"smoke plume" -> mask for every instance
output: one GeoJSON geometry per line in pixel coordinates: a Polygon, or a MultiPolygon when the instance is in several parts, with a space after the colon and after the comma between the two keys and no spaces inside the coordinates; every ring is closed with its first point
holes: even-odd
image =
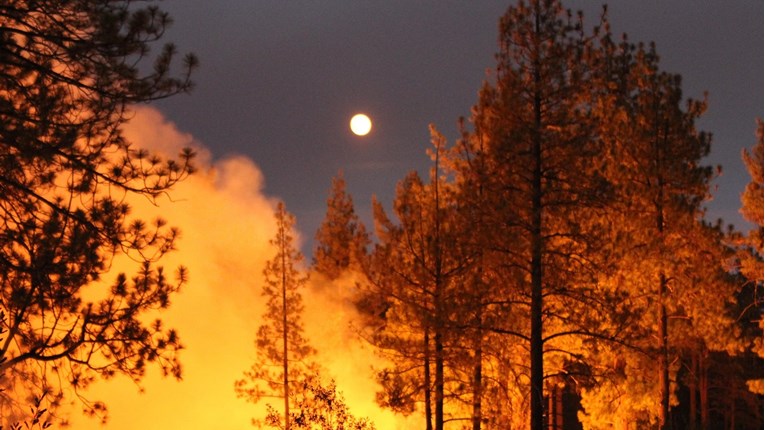
{"type": "MultiPolygon", "coordinates": [[[[251,365],[255,356],[254,336],[263,310],[260,295],[264,263],[274,255],[269,242],[275,232],[273,213],[277,199],[264,194],[264,177],[253,161],[237,156],[214,161],[207,149],[190,135],[180,131],[156,110],[142,106],[125,128],[126,137],[141,147],[173,156],[188,145],[196,150],[198,172],[180,184],[171,194],[154,204],[144,199],[133,200],[134,214],[149,221],[160,216],[182,230],[177,250],[160,261],[167,271],[181,264],[189,268],[190,280],[174,299],[169,310],[160,315],[166,326],[176,328],[185,347],[181,356],[185,374],[182,381],[161,377],[158,370],[151,368],[140,387],[123,377],[95,383],[83,395],[89,399],[105,401],[109,409],[109,420],[105,428],[97,420],[81,416],[76,400],[70,419],[73,429],[100,429],[251,429],[251,418],[258,417],[262,409],[235,396],[233,385],[251,365]]],[[[314,277],[304,293],[306,335],[318,353],[318,360],[326,372],[325,377],[335,379],[354,415],[372,419],[379,429],[402,428],[404,420],[378,408],[373,400],[376,389],[371,368],[379,360],[369,346],[358,340],[349,324],[353,319],[353,309],[348,300],[353,274],[332,283],[314,277]]],[[[122,261],[115,263],[114,272],[104,277],[110,282],[120,269],[129,274],[138,267],[122,261]]]]}

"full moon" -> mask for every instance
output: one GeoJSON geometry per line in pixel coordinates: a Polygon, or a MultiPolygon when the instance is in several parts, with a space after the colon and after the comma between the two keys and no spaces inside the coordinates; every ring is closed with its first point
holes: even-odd
{"type": "Polygon", "coordinates": [[[370,132],[372,125],[370,118],[366,115],[361,113],[353,116],[350,122],[350,127],[353,133],[359,136],[363,136],[368,134],[370,132]]]}

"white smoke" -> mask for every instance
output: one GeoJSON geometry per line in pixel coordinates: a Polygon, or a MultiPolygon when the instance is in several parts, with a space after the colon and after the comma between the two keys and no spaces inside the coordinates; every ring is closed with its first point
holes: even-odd
{"type": "MultiPolygon", "coordinates": [[[[264,178],[257,166],[246,157],[232,157],[213,162],[208,150],[189,134],[181,132],[156,110],[142,106],[125,128],[125,134],[133,142],[146,149],[174,155],[188,145],[197,151],[197,172],[174,189],[170,198],[162,199],[157,207],[144,199],[133,201],[134,212],[148,220],[160,215],[183,232],[176,251],[160,261],[168,271],[181,264],[189,268],[190,281],[174,299],[171,308],[161,315],[166,327],[177,328],[185,348],[181,355],[184,371],[183,381],[161,377],[156,369],[152,369],[139,387],[122,377],[96,383],[83,394],[90,399],[105,401],[109,409],[109,421],[105,428],[95,419],[84,417],[76,410],[70,417],[72,427],[78,429],[229,429],[252,429],[251,419],[258,416],[261,409],[236,397],[233,386],[255,358],[254,339],[262,309],[260,293],[264,263],[274,255],[269,242],[275,232],[274,211],[276,200],[263,194],[264,178]]],[[[403,421],[386,411],[381,411],[374,402],[376,387],[370,367],[378,360],[369,346],[358,340],[349,325],[354,311],[347,299],[354,280],[347,277],[330,284],[316,277],[304,294],[306,335],[318,352],[318,360],[343,393],[354,415],[372,419],[379,429],[401,428],[403,421]]]]}

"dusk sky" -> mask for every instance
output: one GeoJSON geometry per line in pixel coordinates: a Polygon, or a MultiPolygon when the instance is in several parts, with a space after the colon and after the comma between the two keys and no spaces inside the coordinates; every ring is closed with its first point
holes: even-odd
{"type": "MultiPolygon", "coordinates": [[[[332,177],[341,169],[362,219],[370,223],[370,199],[374,194],[390,209],[397,182],[413,169],[425,173],[431,163],[425,152],[429,145],[428,124],[433,123],[452,143],[457,135],[457,118],[468,117],[488,70],[494,69],[498,20],[510,3],[506,1],[276,1],[228,0],[214,3],[200,0],[169,0],[159,3],[175,20],[164,40],[175,42],[181,53],[194,52],[200,59],[194,92],[140,108],[126,130],[126,137],[146,147],[175,153],[186,144],[198,149],[200,172],[179,185],[172,195],[173,203],[154,207],[140,199],[134,204],[139,215],[157,211],[183,230],[178,251],[162,261],[168,268],[182,263],[190,268],[190,282],[162,318],[178,330],[186,349],[181,357],[184,367],[183,383],[161,378],[153,369],[142,384],[145,394],[123,377],[94,384],[87,396],[107,402],[112,415],[108,429],[151,428],[247,429],[259,409],[235,397],[233,386],[255,357],[253,341],[262,311],[261,285],[264,262],[274,254],[267,243],[274,233],[273,209],[275,199],[281,199],[296,217],[304,251],[310,253],[314,234],[324,217],[332,177]],[[356,112],[366,112],[373,120],[372,132],[363,138],[352,134],[347,123],[356,112]]],[[[627,32],[632,41],[655,41],[665,70],[682,74],[686,97],[702,98],[708,91],[709,108],[698,127],[714,134],[710,164],[722,164],[723,170],[709,215],[748,228],[739,216],[740,196],[749,178],[741,160],[741,150],[755,144],[755,119],[763,117],[763,5],[761,0],[731,2],[665,1],[615,2],[608,7],[613,33],[627,32]]],[[[307,288],[305,322],[308,338],[321,340],[318,358],[359,416],[370,416],[381,430],[411,427],[375,406],[371,365],[377,362],[369,346],[355,338],[349,327],[355,314],[348,301],[347,287],[354,279],[340,279],[331,284],[315,278],[307,288]]],[[[566,6],[583,10],[588,24],[594,25],[601,10],[599,2],[571,1],[566,6]]],[[[73,428],[101,428],[96,421],[73,416],[73,428]]]]}
{"type": "MultiPolygon", "coordinates": [[[[175,20],[166,39],[175,42],[181,52],[194,51],[201,60],[191,95],[175,97],[154,105],[182,131],[190,133],[218,159],[233,155],[247,155],[263,171],[266,194],[285,200],[288,209],[296,214],[303,237],[310,241],[323,217],[331,178],[342,168],[358,211],[368,220],[370,197],[375,194],[389,208],[397,182],[410,170],[427,171],[429,160],[424,151],[429,145],[428,123],[434,123],[452,142],[456,136],[456,121],[461,115],[468,118],[487,70],[494,68],[498,20],[508,6],[508,1],[453,2],[367,1],[354,2],[264,1],[229,0],[212,6],[201,0],[168,0],[161,4],[175,20]],[[374,123],[372,133],[364,138],[355,137],[348,128],[348,120],[358,111],[369,113],[374,123]]],[[[739,196],[749,178],[741,161],[741,150],[754,144],[755,119],[763,116],[763,2],[756,0],[729,2],[680,1],[614,2],[608,6],[613,33],[627,33],[632,41],[655,41],[663,68],[682,75],[685,96],[701,98],[708,92],[709,109],[698,125],[713,134],[713,148],[708,163],[724,167],[710,210],[710,218],[745,225],[738,214],[739,196]]],[[[603,2],[570,0],[565,6],[583,10],[588,24],[595,24],[603,2]]]]}

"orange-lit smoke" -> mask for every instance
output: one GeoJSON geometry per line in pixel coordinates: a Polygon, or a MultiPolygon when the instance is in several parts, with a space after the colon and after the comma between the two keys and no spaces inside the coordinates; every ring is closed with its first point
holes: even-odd
{"type": "MultiPolygon", "coordinates": [[[[184,348],[181,358],[184,368],[183,382],[161,377],[153,368],[139,387],[123,377],[96,383],[84,394],[90,399],[106,401],[109,411],[109,421],[105,428],[95,419],[80,416],[78,403],[70,417],[73,429],[252,429],[251,419],[258,416],[260,409],[235,396],[233,384],[251,364],[255,356],[254,338],[262,310],[260,295],[264,262],[274,255],[268,242],[275,231],[273,215],[276,200],[263,194],[263,177],[257,166],[246,157],[231,157],[212,163],[210,153],[190,135],[181,132],[154,109],[141,107],[124,131],[128,138],[142,147],[175,155],[182,147],[191,146],[198,152],[197,166],[200,170],[178,186],[169,198],[160,199],[158,208],[144,199],[133,201],[134,213],[150,221],[159,214],[183,232],[176,251],[160,261],[167,270],[182,264],[190,269],[190,281],[174,299],[171,308],[161,315],[166,326],[178,329],[184,348]]],[[[348,289],[354,284],[349,276],[333,283],[314,279],[304,293],[306,334],[318,352],[318,361],[336,381],[354,415],[372,419],[380,430],[403,428],[405,421],[379,409],[373,401],[376,388],[370,368],[378,360],[369,346],[356,338],[349,326],[354,311],[348,302],[348,289]]],[[[114,268],[131,272],[135,267],[124,268],[120,262],[114,268]]],[[[116,272],[104,277],[111,281],[116,272]]]]}

